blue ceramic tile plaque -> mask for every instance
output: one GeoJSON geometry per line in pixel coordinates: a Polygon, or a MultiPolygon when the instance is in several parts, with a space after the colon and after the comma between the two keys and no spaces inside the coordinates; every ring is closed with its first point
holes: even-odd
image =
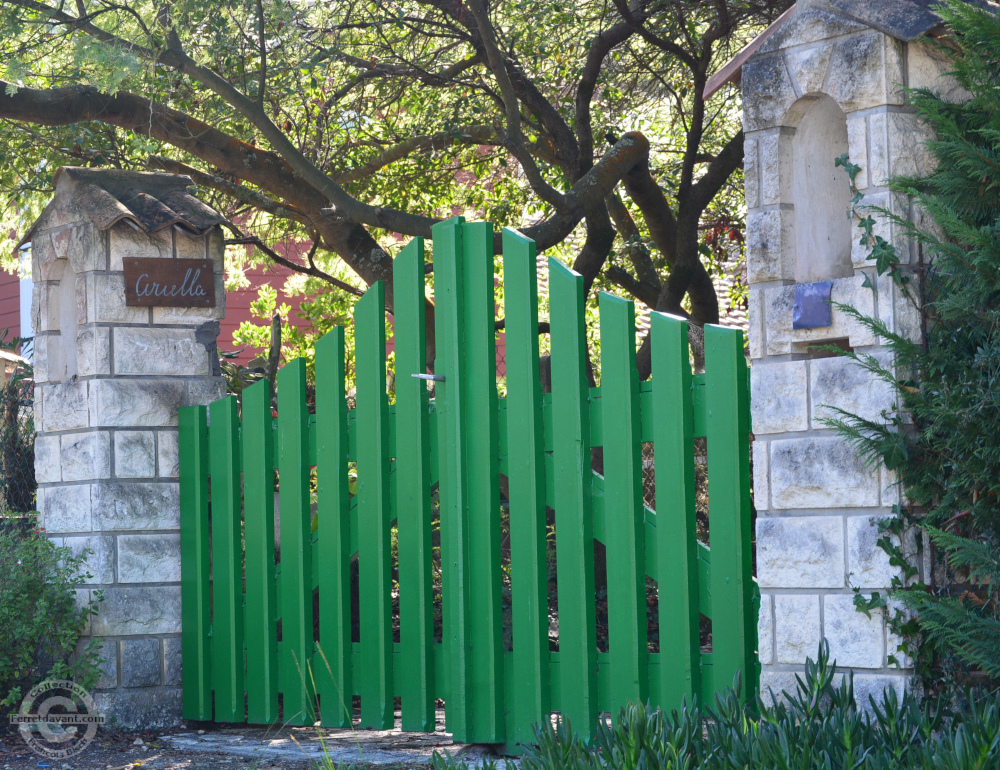
{"type": "Polygon", "coordinates": [[[832,288],[832,281],[799,284],[795,288],[795,293],[793,315],[793,329],[811,329],[828,327],[832,325],[832,308],[830,303],[832,288]]]}

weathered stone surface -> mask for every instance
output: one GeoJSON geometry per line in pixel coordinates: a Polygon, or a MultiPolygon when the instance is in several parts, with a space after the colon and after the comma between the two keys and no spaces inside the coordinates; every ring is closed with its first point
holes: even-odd
{"type": "Polygon", "coordinates": [[[205,259],[207,255],[208,239],[208,235],[195,236],[186,232],[183,233],[175,231],[174,238],[174,244],[176,256],[183,259],[205,259]]]}
{"type": "Polygon", "coordinates": [[[768,443],[757,438],[752,445],[753,453],[753,491],[755,508],[759,511],[769,510],[770,506],[769,473],[769,447],[768,443]]]}
{"type": "Polygon", "coordinates": [[[744,180],[746,204],[748,209],[756,209],[760,205],[760,195],[758,149],[758,143],[757,134],[746,135],[744,141],[744,180]]]}
{"type": "Polygon", "coordinates": [[[179,490],[176,482],[105,482],[93,486],[93,520],[95,531],[117,530],[142,530],[177,529],[179,525],[179,490]]]}
{"type": "Polygon", "coordinates": [[[164,662],[163,666],[165,675],[164,684],[169,685],[180,685],[182,682],[182,645],[180,637],[168,637],[163,639],[163,654],[164,662]]]}
{"type": "Polygon", "coordinates": [[[110,342],[110,331],[107,327],[91,326],[82,329],[77,332],[77,360],[78,376],[83,377],[98,375],[109,375],[111,371],[110,342]]]}
{"type": "Polygon", "coordinates": [[[181,603],[180,586],[156,586],[128,587],[110,586],[104,589],[104,600],[100,605],[98,613],[92,620],[92,634],[99,636],[125,636],[167,634],[179,634],[181,630],[181,603]]]}
{"type": "Polygon", "coordinates": [[[84,484],[38,488],[37,504],[42,515],[42,522],[47,534],[51,535],[65,533],[79,533],[92,531],[91,508],[91,485],[84,484]]]}
{"type": "Polygon", "coordinates": [[[134,328],[124,327],[114,329],[114,370],[116,375],[210,375],[208,355],[205,346],[196,341],[194,330],[167,328],[134,328]]]}
{"type": "MultiPolygon", "coordinates": [[[[878,530],[876,517],[868,516],[855,516],[846,518],[848,549],[848,569],[851,585],[865,589],[885,589],[890,585],[893,577],[900,576],[900,570],[890,564],[888,555],[876,543],[883,536],[878,530]]],[[[898,544],[899,538],[889,535],[892,540],[898,544]]]]}
{"type": "Polygon", "coordinates": [[[115,545],[115,536],[94,534],[89,536],[63,538],[61,544],[69,549],[74,556],[81,556],[85,550],[90,552],[86,555],[86,565],[82,572],[85,577],[87,572],[92,576],[85,579],[84,584],[102,585],[114,583],[115,545]]]}
{"type": "Polygon", "coordinates": [[[158,448],[157,473],[162,478],[174,478],[179,477],[178,432],[173,430],[158,430],[157,442],[158,448]]]}
{"type": "Polygon", "coordinates": [[[796,46],[805,45],[830,38],[867,30],[868,28],[856,22],[824,10],[816,9],[801,10],[759,48],[761,52],[769,52],[796,46]]]}
{"type": "Polygon", "coordinates": [[[105,716],[106,720],[120,726],[142,731],[157,731],[181,725],[182,701],[181,688],[138,688],[136,689],[97,693],[94,697],[98,711],[105,716]]]}
{"type": "Polygon", "coordinates": [[[189,308],[153,307],[153,324],[177,324],[200,325],[210,320],[221,319],[225,316],[225,274],[215,274],[215,289],[216,303],[214,308],[189,308]]]}
{"type": "Polygon", "coordinates": [[[792,155],[787,151],[793,132],[788,128],[779,128],[757,132],[759,138],[760,192],[761,205],[772,205],[780,203],[794,203],[791,193],[792,169],[792,155]]]}
{"type": "MultiPolygon", "coordinates": [[[[894,633],[887,621],[886,635],[887,666],[897,666],[908,669],[913,667],[914,661],[901,646],[907,643],[906,639],[894,633]],[[890,660],[890,656],[896,659],[890,660]]],[[[887,608],[888,618],[896,618],[898,614],[905,622],[913,617],[913,612],[895,599],[890,599],[887,608]]]]}
{"type": "Polygon", "coordinates": [[[148,324],[150,316],[148,307],[128,307],[125,303],[124,275],[120,273],[103,274],[86,275],[86,283],[88,300],[86,322],[91,323],[109,323],[148,324]]]}
{"type": "Polygon", "coordinates": [[[96,650],[99,673],[99,677],[94,686],[98,689],[110,689],[118,686],[118,644],[116,640],[110,639],[99,639],[93,640],[89,637],[83,637],[78,641],[75,652],[77,659],[84,655],[92,640],[101,647],[96,650]]]}
{"type": "Polygon", "coordinates": [[[838,437],[810,437],[771,441],[770,478],[772,505],[773,509],[814,509],[875,506],[879,504],[879,492],[877,470],[866,468],[852,446],[838,437]]]}
{"type": "Polygon", "coordinates": [[[954,65],[938,48],[937,44],[929,40],[912,40],[907,47],[908,86],[914,89],[927,88],[946,101],[961,103],[967,101],[971,95],[952,77],[946,75],[953,70],[954,65]]]}
{"type": "MultiPolygon", "coordinates": [[[[33,365],[35,382],[36,386],[47,383],[52,379],[50,374],[49,359],[49,345],[54,336],[49,333],[36,333],[33,342],[33,365]]],[[[33,293],[38,289],[37,284],[33,289],[33,293]]],[[[58,337],[54,341],[58,344],[58,337]]]]}
{"type": "MultiPolygon", "coordinates": [[[[49,230],[37,230],[31,244],[31,270],[32,280],[36,287],[40,282],[49,280],[49,271],[56,258],[55,252],[49,230]]],[[[33,327],[37,331],[38,327],[36,322],[33,327]]]]}
{"type": "Polygon", "coordinates": [[[873,715],[872,702],[880,706],[884,701],[888,690],[894,690],[897,697],[901,699],[906,689],[907,678],[905,673],[901,671],[899,675],[875,674],[856,674],[853,679],[855,699],[860,711],[873,715]]]}
{"type": "Polygon", "coordinates": [[[880,608],[871,611],[871,618],[858,611],[854,604],[853,594],[837,594],[824,596],[824,634],[829,642],[831,657],[840,667],[871,669],[881,668],[884,664],[884,611],[880,608]]]}
{"type": "Polygon", "coordinates": [[[773,598],[771,594],[761,594],[758,618],[758,657],[761,665],[770,665],[774,659],[774,633],[772,612],[773,598]]]}
{"type": "Polygon", "coordinates": [[[887,93],[886,69],[883,62],[883,54],[886,38],[883,34],[875,32],[851,37],[836,43],[833,53],[825,89],[838,103],[846,113],[890,103],[899,103],[899,99],[887,93]]]}
{"type": "Polygon", "coordinates": [[[776,655],[777,663],[803,664],[808,656],[815,658],[821,638],[820,623],[820,597],[816,595],[779,595],[774,596],[776,655]]]}
{"type": "Polygon", "coordinates": [[[40,421],[36,413],[36,427],[41,432],[52,432],[85,428],[89,426],[88,398],[88,383],[79,381],[69,382],[49,384],[36,389],[36,399],[43,402],[44,422],[40,421]]]}
{"type": "Polygon", "coordinates": [[[807,366],[805,361],[788,361],[773,363],[758,363],[751,367],[752,419],[752,429],[755,434],[771,434],[806,430],[808,425],[807,382],[807,366]]]}
{"type": "Polygon", "coordinates": [[[166,258],[173,257],[173,231],[171,227],[153,234],[148,234],[136,230],[124,223],[120,223],[109,230],[110,240],[110,271],[123,271],[123,259],[133,257],[153,257],[166,258]]]}
{"type": "Polygon", "coordinates": [[[116,431],[114,440],[115,452],[115,476],[121,478],[150,478],[156,475],[156,459],[155,436],[154,431],[116,431]]]}
{"type": "Polygon", "coordinates": [[[821,92],[827,73],[831,56],[832,49],[828,44],[809,48],[789,50],[786,54],[786,64],[798,87],[799,95],[815,94],[821,92]]]}
{"type": "MultiPolygon", "coordinates": [[[[825,427],[818,420],[838,416],[833,409],[840,409],[868,420],[883,420],[881,412],[892,409],[894,402],[893,391],[886,382],[879,380],[853,360],[841,356],[810,361],[810,386],[813,428],[825,427]]],[[[886,352],[879,352],[872,355],[884,366],[890,366],[891,356],[886,352]]]]}
{"type": "Polygon", "coordinates": [[[869,183],[868,136],[867,118],[863,116],[852,116],[847,119],[849,155],[851,162],[859,166],[860,170],[855,178],[855,185],[860,190],[866,189],[869,183]]]}
{"type": "Polygon", "coordinates": [[[842,518],[838,516],[819,517],[771,518],[758,518],[756,523],[758,579],[761,588],[838,588],[843,587],[845,568],[842,518]]]}
{"type": "Polygon", "coordinates": [[[120,583],[159,583],[176,582],[180,580],[180,536],[176,534],[166,534],[160,535],[148,534],[126,535],[118,535],[118,575],[120,583]]]}
{"type": "Polygon", "coordinates": [[[56,435],[37,436],[35,443],[35,477],[38,484],[55,483],[62,481],[60,461],[60,437],[56,435]]]}
{"type": "Polygon", "coordinates": [[[747,218],[747,260],[748,278],[751,283],[792,278],[793,220],[793,212],[772,210],[749,212],[747,218]]]}
{"type": "Polygon", "coordinates": [[[933,131],[914,114],[896,112],[887,114],[887,132],[889,152],[889,175],[894,176],[929,176],[936,169],[936,162],[927,145],[934,137],[933,131]]]}
{"type": "Polygon", "coordinates": [[[204,377],[188,381],[186,405],[207,405],[226,396],[226,382],[221,376],[209,378],[204,377]]]}
{"type": "Polygon", "coordinates": [[[160,643],[158,639],[151,638],[121,640],[121,649],[122,686],[129,688],[155,686],[161,684],[160,651],[160,643]]]}
{"type": "MultiPolygon", "coordinates": [[[[847,339],[854,348],[876,344],[876,337],[868,329],[835,307],[832,308],[832,326],[823,328],[798,330],[792,329],[795,287],[791,286],[769,288],[764,290],[766,337],[766,351],[768,355],[779,355],[791,352],[791,343],[797,343],[805,353],[809,343],[822,344],[830,340],[847,339]]],[[[863,286],[864,276],[853,276],[834,280],[831,296],[832,302],[856,307],[863,315],[873,315],[875,311],[874,296],[872,290],[863,286]]]]}
{"type": "Polygon", "coordinates": [[[105,235],[92,223],[82,223],[75,225],[50,231],[50,235],[55,256],[60,259],[68,259],[74,271],[78,273],[107,269],[107,256],[105,235]]]}
{"type": "Polygon", "coordinates": [[[742,83],[743,93],[747,96],[744,100],[744,130],[751,131],[774,127],[785,123],[788,110],[796,100],[796,94],[782,56],[752,57],[742,68],[742,83]]]}
{"type": "Polygon", "coordinates": [[[185,384],[183,380],[157,379],[137,380],[109,379],[91,381],[91,419],[95,426],[122,427],[164,427],[177,425],[177,409],[185,404],[185,384]]]}
{"type": "Polygon", "coordinates": [[[765,703],[770,704],[786,702],[788,694],[794,696],[797,692],[796,671],[782,671],[766,670],[761,673],[760,682],[761,696],[765,703]]]}
{"type": "Polygon", "coordinates": [[[748,294],[748,333],[749,351],[751,359],[755,361],[763,357],[764,353],[764,311],[762,290],[751,288],[748,294]]]}
{"type": "Polygon", "coordinates": [[[63,481],[81,481],[110,478],[111,458],[111,449],[110,434],[105,431],[91,431],[89,432],[63,435],[61,439],[61,459],[63,481]]]}

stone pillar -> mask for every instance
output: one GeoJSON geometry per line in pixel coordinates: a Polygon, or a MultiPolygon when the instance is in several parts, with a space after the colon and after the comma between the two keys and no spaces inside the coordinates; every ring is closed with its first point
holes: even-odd
{"type": "MultiPolygon", "coordinates": [[[[861,698],[891,686],[901,691],[909,672],[889,663],[889,655],[899,656],[882,609],[867,617],[855,609],[853,590],[884,592],[897,572],[878,545],[877,519],[890,516],[900,494],[886,470],[865,468],[853,449],[822,423],[834,406],[873,420],[894,406],[891,390],[847,359],[817,350],[816,345],[835,345],[890,361],[878,338],[846,314],[834,308],[829,326],[809,329],[792,328],[797,284],[830,281],[833,302],[848,304],[883,321],[891,330],[916,339],[920,333],[920,313],[885,276],[880,278],[859,241],[858,216],[849,217],[852,195],[847,174],[833,160],[845,152],[862,169],[856,181],[865,205],[881,206],[911,218],[919,215],[908,200],[890,192],[884,180],[898,174],[922,174],[931,170],[931,160],[922,143],[929,137],[904,102],[899,84],[952,88],[940,75],[948,69],[924,40],[903,41],[810,1],[764,42],[743,68],[749,303],[758,573],[762,596],[759,630],[763,688],[794,689],[794,675],[825,636],[840,669],[852,669],[861,698]]],[[[875,233],[895,243],[904,262],[919,263],[920,251],[883,217],[876,215],[875,233]]]]}
{"type": "Polygon", "coordinates": [[[102,713],[121,724],[149,729],[176,723],[180,717],[180,565],[177,410],[185,404],[205,404],[225,394],[215,344],[224,310],[224,243],[217,223],[223,219],[185,192],[191,180],[183,176],[63,168],[57,174],[54,198],[30,232],[34,288],[36,471],[39,509],[47,535],[77,552],[87,548],[90,577],[81,592],[85,597],[102,590],[104,599],[87,632],[102,643],[102,672],[96,697],[102,713]],[[125,302],[123,258],[196,258],[212,260],[217,302],[214,308],[127,307],[125,302]]]}

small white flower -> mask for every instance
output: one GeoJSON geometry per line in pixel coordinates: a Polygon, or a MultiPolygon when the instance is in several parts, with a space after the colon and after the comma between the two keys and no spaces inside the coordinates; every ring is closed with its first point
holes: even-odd
{"type": "Polygon", "coordinates": [[[21,565],[21,560],[18,560],[17,563],[17,565],[21,565]]]}

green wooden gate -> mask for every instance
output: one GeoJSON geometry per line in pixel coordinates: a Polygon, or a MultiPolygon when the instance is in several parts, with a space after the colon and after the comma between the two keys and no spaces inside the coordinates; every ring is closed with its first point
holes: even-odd
{"type": "Polygon", "coordinates": [[[180,452],[184,718],[272,724],[281,716],[286,723],[350,727],[352,695],[360,695],[362,727],[391,728],[398,696],[403,730],[434,730],[436,697],[446,701],[446,722],[456,741],[515,744],[532,739],[531,726],[557,710],[579,729],[594,729],[600,712],[615,712],[628,701],[648,701],[674,709],[694,693],[703,699],[731,684],[738,671],[749,690],[756,687],[756,592],[751,573],[748,387],[742,332],[711,326],[705,329],[706,374],[691,375],[685,321],[652,313],[652,380],[638,382],[633,303],[603,293],[600,298],[601,388],[590,388],[586,374],[583,277],[550,259],[551,394],[540,392],[535,244],[511,229],[503,232],[507,394],[502,400],[496,387],[493,226],[453,219],[434,228],[435,399],[417,374],[425,373],[424,242],[415,238],[394,261],[395,404],[387,398],[383,286],[375,284],[356,305],[356,410],[347,409],[344,331],[339,327],[317,342],[315,415],[307,409],[305,362],[295,359],[278,372],[278,417],[273,420],[266,381],[244,390],[241,422],[234,397],[180,411],[180,452]],[[694,437],[707,437],[711,551],[696,541],[694,437]],[[512,641],[505,652],[502,631],[500,474],[508,478],[512,641]],[[594,539],[606,545],[609,653],[599,653],[595,639],[594,539]],[[545,506],[554,509],[558,597],[558,651],[549,651],[545,506]],[[432,486],[439,484],[443,640],[433,640],[432,486]],[[646,575],[658,582],[660,653],[648,653],[646,575]],[[657,513],[643,506],[641,445],[654,444],[657,513]],[[391,529],[397,524],[399,641],[394,643],[391,529]],[[352,643],[351,559],[358,558],[360,643],[352,643]],[[274,468],[280,477],[280,562],[275,565],[274,468]],[[699,651],[699,612],[712,620],[712,651],[699,651]],[[604,446],[604,476],[591,471],[591,447],[604,446]],[[356,464],[356,495],[348,490],[351,463],[356,464]]]}

